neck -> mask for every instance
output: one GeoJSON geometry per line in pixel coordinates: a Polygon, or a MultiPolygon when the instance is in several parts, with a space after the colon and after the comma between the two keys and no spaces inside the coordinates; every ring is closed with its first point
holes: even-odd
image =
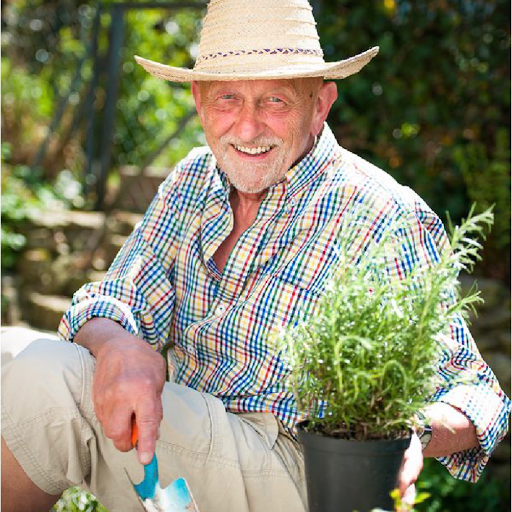
{"type": "Polygon", "coordinates": [[[256,193],[245,193],[233,188],[230,197],[230,201],[233,211],[244,217],[247,215],[251,218],[257,212],[261,203],[267,194],[267,190],[256,193]]]}
{"type": "Polygon", "coordinates": [[[295,161],[292,167],[297,164],[303,159],[305,158],[307,154],[311,151],[313,147],[316,142],[316,137],[312,135],[310,135],[307,142],[306,148],[299,158],[295,161]]]}

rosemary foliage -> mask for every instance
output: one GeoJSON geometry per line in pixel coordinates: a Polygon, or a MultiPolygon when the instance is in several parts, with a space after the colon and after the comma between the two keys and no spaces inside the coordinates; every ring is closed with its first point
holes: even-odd
{"type": "Polygon", "coordinates": [[[396,438],[408,431],[415,413],[422,409],[439,384],[437,369],[445,350],[443,338],[449,335],[449,326],[459,316],[467,319],[468,314],[481,299],[475,288],[465,297],[461,296],[458,274],[462,270],[469,272],[479,257],[480,243],[476,240],[493,222],[492,208],[476,216],[473,206],[467,219],[457,227],[449,225],[451,249],[447,246],[434,265],[417,265],[399,280],[390,270],[403,257],[406,250],[396,236],[402,227],[399,222],[389,230],[393,235],[386,236],[358,260],[354,260],[349,241],[340,236],[341,260],[313,314],[302,320],[295,328],[285,332],[282,339],[290,367],[289,383],[292,387],[301,413],[310,419],[309,428],[329,436],[358,439],[396,438]]]}

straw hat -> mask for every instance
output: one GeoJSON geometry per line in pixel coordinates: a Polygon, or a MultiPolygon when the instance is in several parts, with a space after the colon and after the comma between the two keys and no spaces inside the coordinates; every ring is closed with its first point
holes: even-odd
{"type": "Polygon", "coordinates": [[[170,81],[183,82],[198,80],[239,80],[291,78],[320,76],[329,79],[341,79],[356,73],[378,53],[379,47],[374,47],[357,55],[338,62],[325,63],[311,7],[307,0],[211,0],[208,6],[200,39],[198,58],[192,70],[165,65],[136,56],[136,61],[154,76],[170,81]]]}

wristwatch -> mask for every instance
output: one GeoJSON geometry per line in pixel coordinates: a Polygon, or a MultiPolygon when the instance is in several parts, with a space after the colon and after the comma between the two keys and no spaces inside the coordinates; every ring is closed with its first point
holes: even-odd
{"type": "Polygon", "coordinates": [[[427,419],[425,415],[420,411],[416,412],[416,417],[417,417],[421,426],[417,434],[420,440],[422,447],[423,452],[430,442],[432,438],[432,427],[427,423],[427,419]]]}

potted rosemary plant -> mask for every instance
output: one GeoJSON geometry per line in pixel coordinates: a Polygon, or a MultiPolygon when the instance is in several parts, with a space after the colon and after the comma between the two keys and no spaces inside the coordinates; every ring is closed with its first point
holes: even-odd
{"type": "Polygon", "coordinates": [[[481,299],[475,289],[467,297],[461,297],[458,275],[461,270],[470,271],[482,246],[472,238],[494,222],[491,210],[475,216],[473,207],[467,219],[458,227],[450,227],[451,251],[447,246],[436,265],[425,268],[414,268],[400,280],[390,275],[390,263],[401,249],[389,236],[357,261],[353,260],[347,241],[340,239],[341,261],[324,292],[313,315],[306,317],[293,329],[286,331],[282,339],[290,365],[290,381],[302,416],[308,419],[298,424],[298,436],[304,450],[310,512],[365,512],[378,507],[390,509],[394,506],[390,494],[395,487],[404,452],[409,447],[414,415],[422,409],[435,389],[441,337],[448,332],[449,325],[457,314],[465,317],[481,299]]]}

